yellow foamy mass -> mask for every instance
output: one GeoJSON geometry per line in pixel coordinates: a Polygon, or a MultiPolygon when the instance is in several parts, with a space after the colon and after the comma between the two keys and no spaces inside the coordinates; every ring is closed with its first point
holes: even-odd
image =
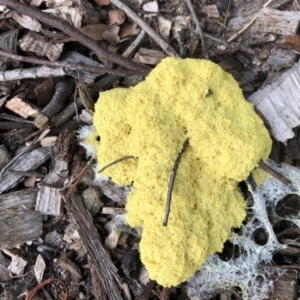
{"type": "Polygon", "coordinates": [[[246,204],[237,184],[246,178],[251,170],[256,167],[259,161],[268,157],[271,147],[271,139],[261,120],[255,113],[252,105],[245,100],[237,82],[217,65],[206,60],[166,58],[150,73],[146,80],[131,88],[126,89],[120,88],[101,93],[95,108],[94,123],[101,142],[93,141],[97,148],[97,156],[100,168],[123,156],[132,155],[134,159],[125,160],[106,169],[100,176],[111,177],[114,182],[123,185],[133,184],[133,189],[129,196],[126,208],[128,212],[127,220],[131,226],[144,226],[140,247],[141,259],[149,272],[150,278],[165,286],[177,285],[190,278],[203,263],[208,255],[222,250],[224,243],[229,236],[232,227],[240,227],[245,216],[245,208],[246,204]],[[175,161],[187,137],[189,141],[183,153],[178,169],[172,194],[171,210],[167,227],[163,226],[169,179],[175,161]]]}

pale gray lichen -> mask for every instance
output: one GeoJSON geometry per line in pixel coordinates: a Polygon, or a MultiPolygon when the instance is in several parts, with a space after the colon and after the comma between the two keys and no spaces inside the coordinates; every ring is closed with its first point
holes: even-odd
{"type": "Polygon", "coordinates": [[[273,253],[286,247],[286,246],[279,243],[273,230],[272,225],[269,220],[266,207],[270,208],[270,213],[280,219],[288,220],[300,227],[300,215],[287,218],[280,218],[276,213],[275,208],[279,201],[285,196],[289,194],[300,194],[300,170],[288,165],[279,166],[269,159],[266,163],[282,174],[290,180],[292,184],[285,186],[275,178],[267,178],[262,185],[258,187],[252,192],[253,200],[253,204],[250,208],[252,217],[242,228],[239,234],[232,233],[229,241],[240,249],[240,255],[227,261],[221,260],[219,256],[215,254],[208,257],[206,261],[192,278],[188,281],[187,288],[189,297],[193,300],[207,299],[224,290],[239,287],[241,291],[243,299],[264,299],[271,293],[274,287],[272,279],[272,275],[276,274],[281,276],[283,271],[276,269],[263,267],[264,264],[272,264],[273,253]],[[253,240],[253,232],[259,228],[264,228],[268,236],[267,244],[259,245],[253,240]]]}

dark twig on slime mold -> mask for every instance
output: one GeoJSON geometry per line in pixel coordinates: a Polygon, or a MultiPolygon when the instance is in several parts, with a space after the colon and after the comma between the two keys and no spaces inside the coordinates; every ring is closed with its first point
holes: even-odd
{"type": "Polygon", "coordinates": [[[99,170],[97,173],[101,173],[102,172],[106,169],[113,165],[118,163],[124,160],[135,158],[134,156],[124,156],[108,164],[99,170]]]}
{"type": "Polygon", "coordinates": [[[285,185],[287,186],[287,185],[291,184],[291,181],[281,174],[266,164],[262,161],[259,162],[259,167],[267,173],[269,174],[281,182],[285,185]]]}
{"type": "Polygon", "coordinates": [[[170,214],[170,207],[172,195],[173,186],[174,184],[175,178],[179,164],[181,157],[188,143],[188,140],[190,139],[186,139],[180,152],[179,152],[173,167],[170,178],[168,187],[167,200],[165,214],[163,222],[163,226],[167,226],[169,214],[170,214]]]}

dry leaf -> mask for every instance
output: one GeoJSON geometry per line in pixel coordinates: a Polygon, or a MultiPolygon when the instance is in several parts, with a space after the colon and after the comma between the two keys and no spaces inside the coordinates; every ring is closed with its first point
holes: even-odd
{"type": "Polygon", "coordinates": [[[90,24],[92,25],[88,25],[79,29],[81,32],[93,39],[97,41],[103,40],[102,35],[108,28],[108,25],[104,24],[90,24]]]}
{"type": "MultiPolygon", "coordinates": [[[[81,32],[92,39],[96,40],[94,41],[99,41],[103,40],[102,35],[107,29],[108,31],[108,25],[104,24],[90,24],[79,29],[81,32]]],[[[55,40],[56,43],[65,43],[73,41],[76,41],[76,39],[72,37],[70,37],[63,39],[55,40]]]]}
{"type": "Polygon", "coordinates": [[[119,25],[123,24],[125,20],[125,16],[124,12],[118,9],[114,9],[116,10],[111,10],[108,12],[109,20],[109,24],[110,26],[114,24],[119,25]]]}
{"type": "Polygon", "coordinates": [[[111,45],[115,45],[119,43],[120,39],[119,35],[118,35],[120,28],[119,26],[115,25],[112,26],[108,29],[110,30],[105,31],[102,35],[103,39],[104,39],[110,43],[111,45]]]}
{"type": "Polygon", "coordinates": [[[121,39],[127,36],[136,35],[140,32],[141,29],[134,23],[124,23],[121,27],[119,35],[121,39]]]}

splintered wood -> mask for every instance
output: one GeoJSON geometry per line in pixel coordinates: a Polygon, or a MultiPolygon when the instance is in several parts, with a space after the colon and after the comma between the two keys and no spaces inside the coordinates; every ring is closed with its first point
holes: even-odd
{"type": "Polygon", "coordinates": [[[291,69],[286,72],[276,81],[253,94],[247,99],[253,103],[258,111],[261,112],[271,130],[271,134],[279,141],[283,142],[294,137],[293,128],[300,125],[300,101],[299,97],[300,91],[300,64],[296,63],[291,69]]]}
{"type": "Polygon", "coordinates": [[[45,214],[50,215],[58,216],[62,214],[62,210],[61,197],[60,190],[54,187],[42,186],[39,191],[38,194],[36,204],[36,210],[45,214]]]}

